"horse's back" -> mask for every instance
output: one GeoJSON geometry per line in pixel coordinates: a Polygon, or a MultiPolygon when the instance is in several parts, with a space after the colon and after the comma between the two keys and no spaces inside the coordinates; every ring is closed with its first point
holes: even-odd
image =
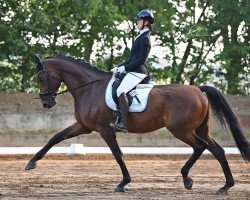
{"type": "Polygon", "coordinates": [[[207,101],[207,98],[197,86],[190,85],[176,84],[168,84],[166,85],[155,85],[153,89],[152,88],[152,93],[156,94],[160,96],[164,96],[167,100],[176,100],[185,101],[189,100],[194,101],[192,100],[197,100],[197,97],[201,98],[203,101],[207,101]]]}

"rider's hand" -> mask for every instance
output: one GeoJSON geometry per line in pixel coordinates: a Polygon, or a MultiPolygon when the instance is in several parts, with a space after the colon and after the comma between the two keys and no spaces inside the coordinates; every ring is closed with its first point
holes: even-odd
{"type": "Polygon", "coordinates": [[[110,71],[114,73],[114,74],[118,73],[118,67],[115,67],[110,70],[110,71]]]}
{"type": "Polygon", "coordinates": [[[118,67],[118,72],[121,73],[125,72],[125,66],[122,66],[118,67]]]}
{"type": "Polygon", "coordinates": [[[115,67],[112,69],[111,70],[114,74],[121,73],[125,72],[125,66],[121,66],[119,67],[115,67]]]}

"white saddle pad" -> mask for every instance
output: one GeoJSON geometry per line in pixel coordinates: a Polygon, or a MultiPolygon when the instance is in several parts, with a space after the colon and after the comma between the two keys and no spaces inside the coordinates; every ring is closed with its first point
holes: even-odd
{"type": "MultiPolygon", "coordinates": [[[[130,107],[129,108],[129,112],[140,112],[144,111],[147,105],[147,104],[149,93],[153,87],[155,85],[151,84],[140,84],[136,86],[136,89],[131,91],[130,93],[132,96],[137,95],[137,96],[140,101],[140,103],[135,99],[137,98],[133,98],[133,101],[130,107]]],[[[105,100],[106,104],[109,108],[113,110],[117,110],[117,105],[114,101],[112,97],[112,85],[115,80],[115,77],[113,76],[110,81],[107,87],[105,96],[105,100]]]]}

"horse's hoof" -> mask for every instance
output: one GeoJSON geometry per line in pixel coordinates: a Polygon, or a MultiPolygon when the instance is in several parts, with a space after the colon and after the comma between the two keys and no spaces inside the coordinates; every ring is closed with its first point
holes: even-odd
{"type": "Polygon", "coordinates": [[[37,165],[36,162],[33,161],[29,161],[25,168],[25,170],[28,170],[35,169],[37,165]]]}
{"type": "Polygon", "coordinates": [[[120,187],[118,185],[114,191],[115,192],[125,192],[124,187],[120,187]]]}
{"type": "Polygon", "coordinates": [[[228,194],[227,190],[226,190],[222,188],[221,188],[215,193],[218,195],[228,195],[228,194]]]}
{"type": "Polygon", "coordinates": [[[184,185],[186,189],[191,190],[193,185],[193,180],[192,179],[188,177],[188,179],[187,177],[184,181],[184,185]]]}

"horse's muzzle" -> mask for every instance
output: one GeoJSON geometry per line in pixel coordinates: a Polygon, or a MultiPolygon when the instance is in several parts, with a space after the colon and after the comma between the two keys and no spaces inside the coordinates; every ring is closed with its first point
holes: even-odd
{"type": "Polygon", "coordinates": [[[39,93],[40,98],[42,102],[44,108],[50,109],[51,108],[55,105],[56,105],[56,101],[55,98],[57,94],[55,92],[51,91],[49,92],[43,93],[39,93]]]}
{"type": "Polygon", "coordinates": [[[43,108],[45,108],[49,109],[56,105],[56,100],[53,98],[48,100],[44,100],[42,101],[43,105],[43,108]]]}

